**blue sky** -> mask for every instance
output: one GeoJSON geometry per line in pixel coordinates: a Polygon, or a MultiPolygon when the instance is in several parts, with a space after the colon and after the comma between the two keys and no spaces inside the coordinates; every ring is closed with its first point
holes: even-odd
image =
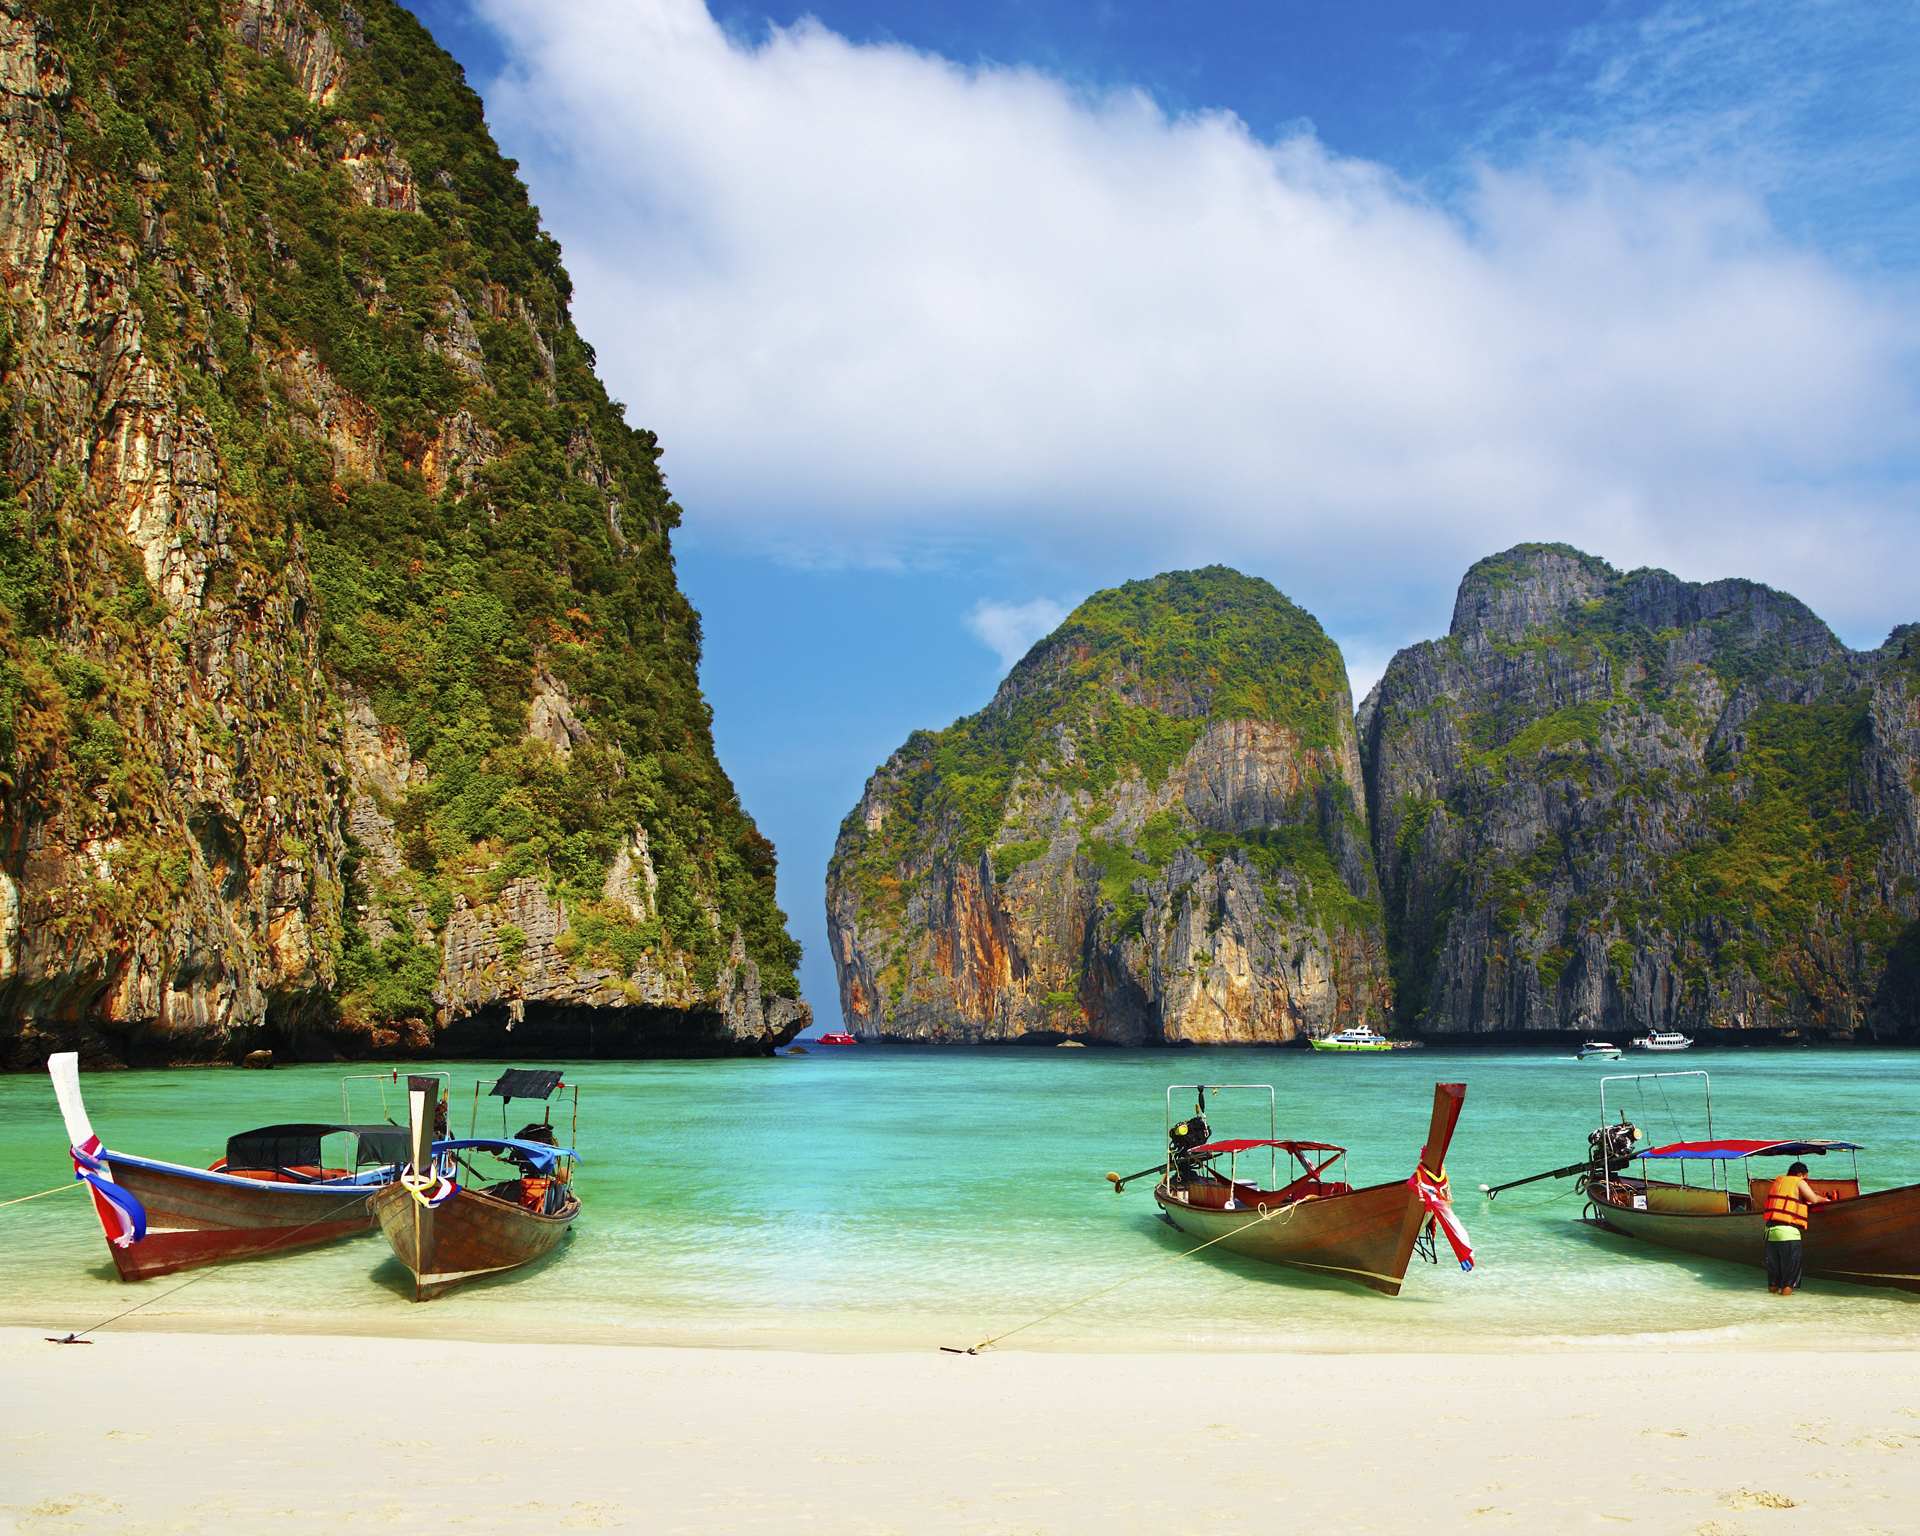
{"type": "Polygon", "coordinates": [[[837,1016],[820,892],[834,833],[868,774],[908,733],[978,709],[1021,647],[1090,590],[1215,559],[1266,577],[1322,618],[1364,690],[1400,644],[1443,632],[1464,565],[1522,538],[1567,539],[1626,566],[1661,564],[1691,579],[1746,575],[1800,594],[1857,646],[1916,616],[1916,351],[1920,349],[1920,10],[1911,4],[1193,0],[1138,4],[830,3],[805,8],[668,0],[425,0],[414,9],[463,64],[568,256],[579,322],[632,421],[658,429],[686,523],[678,543],[681,583],[706,617],[706,685],[722,758],[782,859],[782,901],[808,954],[802,983],[824,1022],[837,1016]]]}

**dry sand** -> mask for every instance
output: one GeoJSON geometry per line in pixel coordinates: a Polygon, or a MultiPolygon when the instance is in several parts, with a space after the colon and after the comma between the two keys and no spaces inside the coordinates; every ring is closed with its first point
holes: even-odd
{"type": "Polygon", "coordinates": [[[109,1332],[89,1347],[53,1347],[34,1331],[0,1330],[1,1531],[304,1533],[381,1528],[492,1531],[1079,1533],[1617,1531],[1705,1536],[1798,1536],[1818,1532],[1920,1532],[1920,1355],[1629,1351],[1516,1356],[1357,1355],[809,1354],[763,1351],[109,1332]]]}

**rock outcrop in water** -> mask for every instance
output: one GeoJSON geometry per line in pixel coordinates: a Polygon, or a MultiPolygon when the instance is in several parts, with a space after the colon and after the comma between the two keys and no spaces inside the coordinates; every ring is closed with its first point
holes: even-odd
{"type": "Polygon", "coordinates": [[[1565,546],[1524,546],[1476,564],[1461,585],[1449,637],[1401,651],[1359,713],[1371,820],[1386,901],[1401,1021],[1429,1033],[1670,1029],[1911,1038],[1920,1033],[1920,627],[1903,625],[1877,652],[1852,653],[1798,600],[1747,581],[1689,584],[1655,569],[1623,573],[1565,546]]]}
{"type": "Polygon", "coordinates": [[[792,942],[773,900],[774,860],[717,763],[697,678],[699,621],[674,584],[668,537],[677,523],[652,434],[625,427],[567,314],[567,275],[455,65],[392,0],[320,5],[291,0],[0,0],[0,401],[0,1059],[21,1067],[73,1046],[93,1062],[231,1060],[265,1045],[286,1056],[507,1052],[721,1053],[769,1050],[804,1027],[792,942]]]}
{"type": "Polygon", "coordinates": [[[1386,1017],[1387,971],[1379,900],[1373,883],[1349,693],[1338,651],[1311,616],[1264,583],[1218,567],[1139,581],[1089,599],[1015,667],[985,711],[938,733],[917,732],[874,776],[840,832],[827,883],[829,928],[847,1026],[863,1038],[970,1041],[1082,1037],[1115,1042],[1284,1042],[1307,1032],[1386,1017]]]}
{"type": "Polygon", "coordinates": [[[847,1024],[866,1038],[1270,1043],[1358,1020],[1427,1036],[1680,1030],[1710,1036],[1920,1039],[1920,626],[1901,626],[1877,652],[1849,652],[1802,603],[1749,581],[1689,584],[1657,570],[1624,573],[1565,546],[1523,546],[1475,565],[1460,587],[1450,636],[1401,651],[1358,714],[1358,761],[1337,652],[1309,616],[1262,584],[1218,569],[1157,578],[1094,597],[1016,667],[986,710],[939,733],[918,733],[875,774],[841,832],[826,894],[847,1024]]]}

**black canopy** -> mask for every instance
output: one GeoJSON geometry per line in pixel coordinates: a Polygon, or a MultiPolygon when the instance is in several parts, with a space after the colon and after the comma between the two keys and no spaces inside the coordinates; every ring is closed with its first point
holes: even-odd
{"type": "Polygon", "coordinates": [[[320,1165],[322,1141],[325,1136],[345,1133],[357,1137],[355,1168],[403,1162],[407,1159],[407,1129],[389,1124],[346,1125],[338,1124],[283,1124],[247,1131],[228,1138],[226,1167],[231,1170],[267,1170],[320,1165]]]}
{"type": "Polygon", "coordinates": [[[564,1074],[556,1069],[506,1069],[495,1084],[490,1094],[507,1100],[526,1099],[547,1100],[561,1083],[564,1074]]]}

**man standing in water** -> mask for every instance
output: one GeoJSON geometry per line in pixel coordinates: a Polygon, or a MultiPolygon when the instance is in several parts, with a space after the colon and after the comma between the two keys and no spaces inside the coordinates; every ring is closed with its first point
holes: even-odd
{"type": "Polygon", "coordinates": [[[1809,1206],[1826,1201],[1805,1178],[1809,1165],[1796,1160],[1786,1174],[1772,1181],[1765,1203],[1766,1263],[1770,1294],[1789,1296],[1801,1285],[1803,1262],[1802,1239],[1807,1227],[1809,1206]]]}

